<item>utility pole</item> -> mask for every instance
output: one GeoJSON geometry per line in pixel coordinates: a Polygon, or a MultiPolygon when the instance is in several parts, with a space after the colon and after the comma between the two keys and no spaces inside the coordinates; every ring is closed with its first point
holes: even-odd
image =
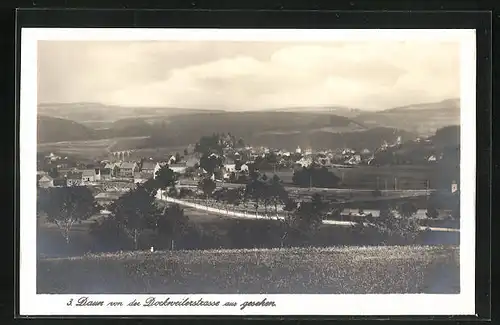
{"type": "Polygon", "coordinates": [[[385,185],[385,189],[387,192],[388,186],[387,179],[384,179],[385,185]]]}
{"type": "Polygon", "coordinates": [[[395,176],[394,181],[394,190],[397,190],[397,179],[395,176]]]}

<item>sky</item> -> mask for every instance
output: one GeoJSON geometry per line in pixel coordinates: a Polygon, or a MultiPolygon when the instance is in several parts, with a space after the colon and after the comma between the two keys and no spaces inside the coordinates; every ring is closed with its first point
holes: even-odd
{"type": "Polygon", "coordinates": [[[112,42],[108,41],[38,41],[38,103],[96,102],[108,105],[151,107],[178,107],[235,110],[254,110],[293,107],[337,106],[369,110],[379,110],[420,103],[434,102],[452,98],[460,98],[460,47],[458,42],[422,41],[323,42],[319,43],[291,42],[177,41],[112,42]]]}

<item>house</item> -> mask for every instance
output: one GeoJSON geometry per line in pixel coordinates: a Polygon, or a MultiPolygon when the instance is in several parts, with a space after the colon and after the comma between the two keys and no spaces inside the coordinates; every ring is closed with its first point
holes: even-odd
{"type": "Polygon", "coordinates": [[[122,194],[123,193],[109,192],[104,192],[97,194],[95,197],[96,202],[102,205],[103,206],[107,206],[112,203],[119,198],[122,194]]]}
{"type": "Polygon", "coordinates": [[[429,162],[436,162],[437,160],[436,156],[434,155],[432,155],[428,157],[427,160],[429,162]]]}
{"type": "Polygon", "coordinates": [[[171,169],[176,173],[180,174],[184,174],[186,171],[187,167],[185,163],[181,163],[177,164],[170,164],[169,167],[171,169]]]}
{"type": "Polygon", "coordinates": [[[113,170],[104,168],[100,170],[100,176],[102,181],[104,181],[111,180],[112,178],[112,171],[113,170]]]}
{"type": "Polygon", "coordinates": [[[43,175],[39,178],[38,183],[39,187],[43,188],[47,188],[52,187],[54,186],[54,182],[53,178],[48,175],[43,175]]]}
{"type": "Polygon", "coordinates": [[[306,167],[312,164],[312,159],[303,157],[304,158],[302,158],[296,162],[296,164],[301,166],[302,167],[306,167]]]}
{"type": "Polygon", "coordinates": [[[225,164],[224,167],[224,171],[227,173],[235,172],[236,170],[236,164],[232,163],[233,164],[225,164]]]}
{"type": "Polygon", "coordinates": [[[249,168],[247,164],[242,164],[240,167],[240,171],[244,172],[248,172],[249,170],[249,168]]]}
{"type": "Polygon", "coordinates": [[[104,167],[104,169],[108,169],[111,170],[111,174],[110,172],[111,177],[114,177],[118,176],[119,170],[119,164],[113,163],[107,163],[104,167]]]}
{"type": "Polygon", "coordinates": [[[134,175],[134,182],[135,184],[140,183],[140,184],[144,183],[149,179],[153,177],[153,173],[145,172],[136,172],[134,175]]]}
{"type": "Polygon", "coordinates": [[[302,153],[302,151],[300,147],[301,146],[297,147],[297,150],[296,148],[295,153],[300,154],[302,153]]]}
{"type": "Polygon", "coordinates": [[[98,168],[94,169],[90,169],[84,170],[82,172],[82,181],[85,182],[92,182],[99,181],[101,180],[100,169],[98,168]]]}
{"type": "Polygon", "coordinates": [[[456,193],[458,190],[458,185],[454,180],[451,185],[451,191],[452,193],[456,193]]]}
{"type": "Polygon", "coordinates": [[[133,162],[122,162],[119,166],[119,170],[118,175],[121,177],[133,177],[136,171],[137,172],[138,171],[138,167],[137,163],[133,162]]]}
{"type": "Polygon", "coordinates": [[[82,172],[71,172],[66,175],[66,182],[68,187],[75,186],[79,186],[83,185],[82,178],[82,172]]]}
{"type": "Polygon", "coordinates": [[[142,164],[140,172],[145,173],[152,175],[154,173],[155,169],[156,163],[149,161],[144,161],[142,164]]]}
{"type": "Polygon", "coordinates": [[[176,162],[176,158],[175,155],[172,155],[169,159],[169,161],[168,159],[169,164],[175,163],[176,162]]]}

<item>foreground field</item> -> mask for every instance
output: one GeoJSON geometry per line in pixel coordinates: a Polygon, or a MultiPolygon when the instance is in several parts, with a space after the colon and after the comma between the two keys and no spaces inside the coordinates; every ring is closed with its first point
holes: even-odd
{"type": "Polygon", "coordinates": [[[356,247],[255,250],[229,250],[146,252],[94,255],[72,258],[39,260],[37,268],[37,292],[60,294],[112,294],[149,293],[153,294],[218,293],[254,293],[362,294],[415,293],[459,293],[459,251],[457,247],[434,246],[417,246],[393,247],[356,247]]]}

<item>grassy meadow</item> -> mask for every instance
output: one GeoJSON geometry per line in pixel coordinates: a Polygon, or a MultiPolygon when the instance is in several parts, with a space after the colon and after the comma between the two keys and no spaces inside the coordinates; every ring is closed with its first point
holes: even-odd
{"type": "Polygon", "coordinates": [[[59,294],[185,294],[190,293],[235,294],[239,293],[250,294],[365,294],[416,293],[459,293],[459,249],[454,246],[394,246],[390,247],[290,248],[286,249],[222,250],[144,252],[134,252],[93,255],[69,258],[39,259],[37,267],[37,292],[59,294]]]}

